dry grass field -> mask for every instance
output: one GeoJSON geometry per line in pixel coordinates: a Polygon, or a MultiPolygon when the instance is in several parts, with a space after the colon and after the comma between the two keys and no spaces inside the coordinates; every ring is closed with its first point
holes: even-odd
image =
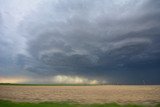
{"type": "Polygon", "coordinates": [[[0,99],[3,100],[7,100],[25,102],[35,102],[54,101],[71,101],[81,103],[109,103],[113,102],[120,103],[159,103],[160,101],[160,86],[138,86],[130,85],[132,86],[122,85],[112,85],[92,86],[12,86],[6,85],[8,86],[1,85],[0,88],[0,99]]]}

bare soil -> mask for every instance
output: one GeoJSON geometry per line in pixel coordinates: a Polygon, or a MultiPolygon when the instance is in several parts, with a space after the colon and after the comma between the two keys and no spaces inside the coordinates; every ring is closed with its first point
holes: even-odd
{"type": "Polygon", "coordinates": [[[138,86],[130,85],[132,86],[126,85],[112,85],[92,86],[2,86],[4,85],[0,86],[0,99],[7,100],[17,101],[24,102],[35,102],[54,101],[71,101],[81,103],[109,103],[113,102],[120,103],[160,103],[160,86],[138,86]]]}

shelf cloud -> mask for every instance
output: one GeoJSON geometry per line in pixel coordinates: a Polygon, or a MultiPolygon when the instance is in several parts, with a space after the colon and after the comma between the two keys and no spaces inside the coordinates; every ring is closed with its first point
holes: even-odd
{"type": "MultiPolygon", "coordinates": [[[[95,0],[44,0],[16,0],[12,1],[6,0],[0,0],[0,71],[0,75],[5,76],[23,76],[39,78],[43,76],[49,78],[54,77],[54,82],[63,83],[100,83],[99,81],[109,81],[110,83],[133,84],[142,84],[144,80],[149,84],[159,84],[160,66],[159,67],[160,59],[160,16],[160,2],[151,0],[95,0]]],[[[46,83],[50,83],[50,80],[46,80],[46,83]]]]}

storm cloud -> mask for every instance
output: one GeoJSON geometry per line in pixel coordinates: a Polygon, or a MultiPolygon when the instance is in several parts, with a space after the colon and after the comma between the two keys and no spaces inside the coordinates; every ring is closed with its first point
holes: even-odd
{"type": "MultiPolygon", "coordinates": [[[[1,50],[0,59],[0,74],[5,75],[24,75],[31,76],[36,75],[37,78],[45,76],[51,78],[49,77],[60,75],[68,77],[74,77],[78,76],[88,78],[92,80],[108,81],[110,83],[131,84],[142,84],[144,80],[149,84],[160,84],[159,74],[160,76],[160,1],[146,0],[75,0],[45,0],[47,1],[39,0],[32,1],[18,0],[11,1],[5,0],[0,0],[0,52],[1,50]],[[8,69],[12,67],[15,69],[8,69]]],[[[83,79],[88,81],[88,79],[83,79]]]]}

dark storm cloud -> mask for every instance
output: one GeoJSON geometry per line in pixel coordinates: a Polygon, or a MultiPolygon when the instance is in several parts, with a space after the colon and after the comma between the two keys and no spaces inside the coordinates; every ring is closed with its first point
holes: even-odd
{"type": "Polygon", "coordinates": [[[79,1],[71,0],[66,1],[62,0],[57,1],[47,1],[43,2],[41,1],[36,9],[25,16],[18,26],[18,33],[24,37],[26,41],[26,51],[27,55],[17,55],[16,59],[17,65],[27,70],[41,75],[45,75],[49,76],[62,74],[65,75],[80,75],[93,78],[102,78],[103,80],[108,79],[112,82],[131,83],[140,83],[144,80],[152,84],[159,84],[160,82],[158,75],[160,75],[160,65],[159,67],[160,59],[160,36],[159,38],[160,32],[160,1],[142,0],[111,0],[113,1],[105,0],[77,0],[79,1]]]}

